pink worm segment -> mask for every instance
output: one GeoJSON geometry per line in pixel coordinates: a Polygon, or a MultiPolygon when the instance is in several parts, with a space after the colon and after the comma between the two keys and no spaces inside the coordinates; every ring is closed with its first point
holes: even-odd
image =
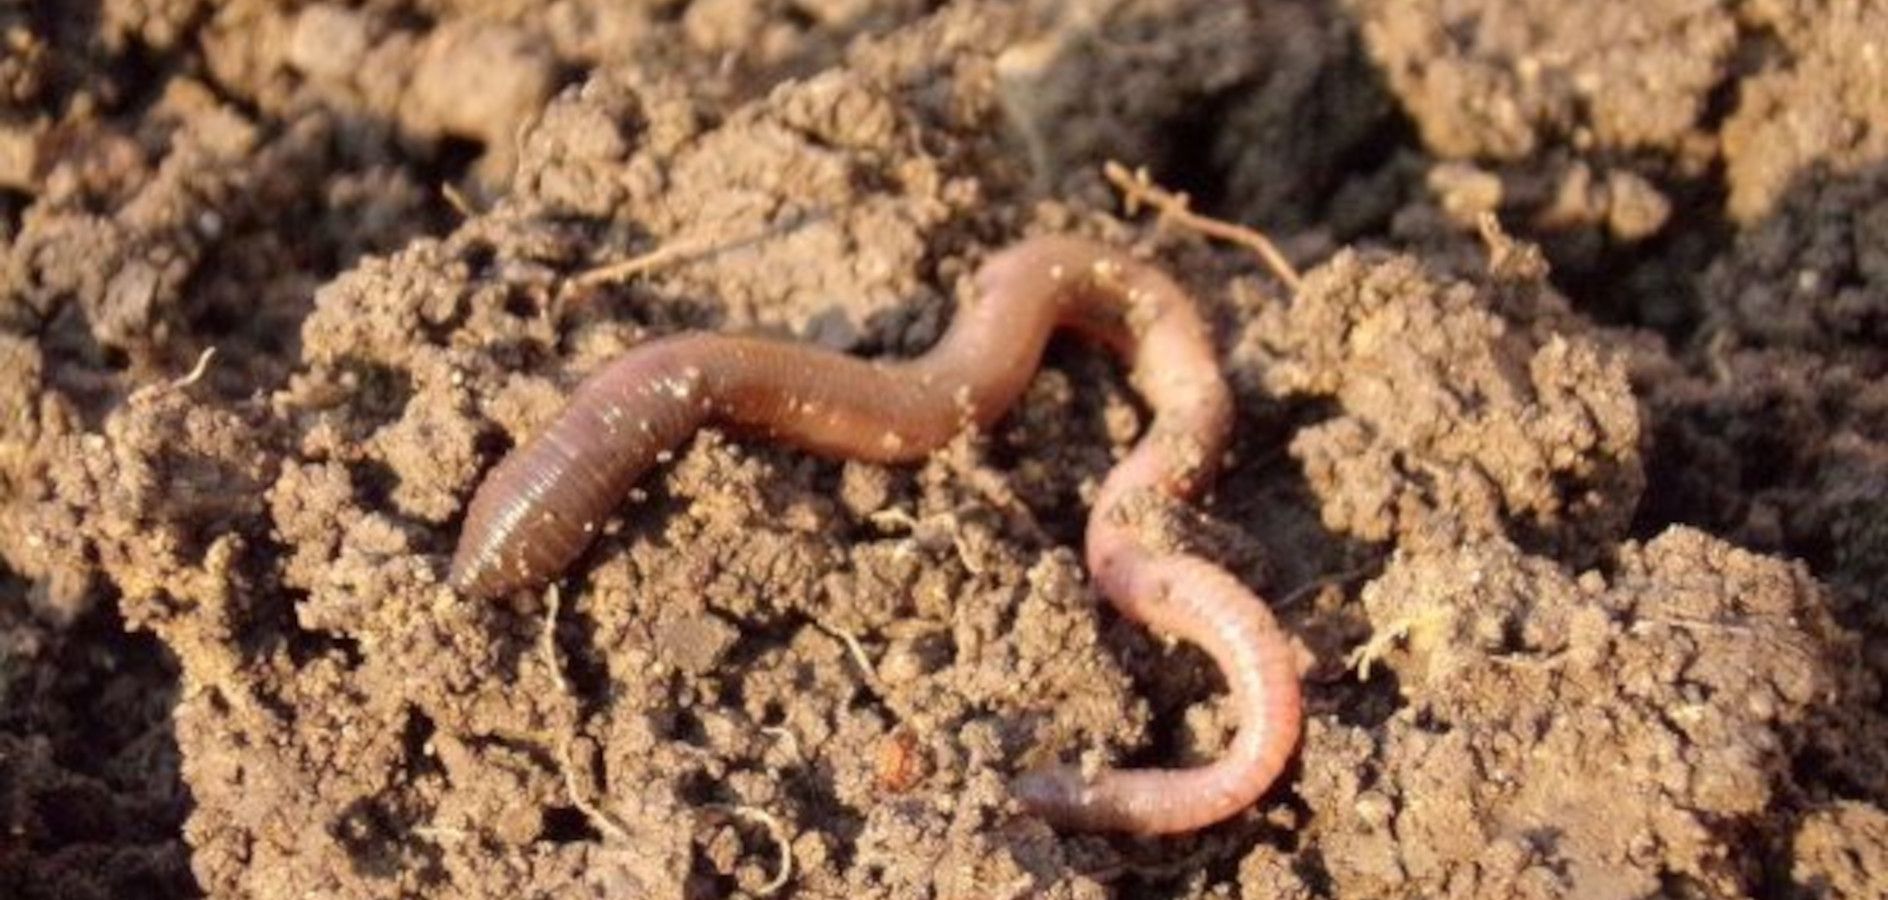
{"type": "Polygon", "coordinates": [[[1150,491],[1189,500],[1215,475],[1229,436],[1234,412],[1206,327],[1188,295],[1161,271],[1099,244],[1066,237],[1041,237],[1025,241],[992,257],[976,274],[977,298],[960,310],[942,340],[925,355],[905,361],[869,361],[786,342],[702,333],[679,334],[637,347],[581,384],[562,416],[496,467],[473,498],[451,569],[450,583],[465,594],[486,598],[542,584],[574,562],[634,484],[696,430],[713,421],[742,434],[778,439],[822,455],[889,463],[919,460],[970,427],[986,428],[1006,413],[1031,381],[1052,330],[1066,326],[1109,348],[1131,365],[1130,379],[1155,415],[1147,436],[1106,476],[1087,527],[1086,557],[1096,585],[1124,616],[1204,648],[1226,677],[1240,725],[1228,752],[1209,764],[1187,769],[1103,769],[1087,775],[1071,765],[1036,769],[1019,776],[1012,789],[1027,808],[1061,827],[1152,834],[1187,832],[1219,822],[1254,803],[1282,772],[1301,735],[1302,700],[1292,651],[1268,608],[1229,573],[1198,557],[1150,550],[1129,522],[1123,502],[1150,491]]]}

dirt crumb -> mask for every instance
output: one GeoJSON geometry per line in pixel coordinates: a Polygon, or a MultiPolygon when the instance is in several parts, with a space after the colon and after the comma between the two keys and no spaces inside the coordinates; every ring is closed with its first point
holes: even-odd
{"type": "Polygon", "coordinates": [[[1560,896],[1569,891],[1641,896],[1678,882],[1712,895],[1740,894],[1757,887],[1757,873],[1729,850],[1744,828],[1779,828],[1764,815],[1791,794],[1791,760],[1819,752],[1821,719],[1847,695],[1864,689],[1855,639],[1832,622],[1821,591],[1802,569],[1737,550],[1699,532],[1677,528],[1646,544],[1620,547],[1617,572],[1576,574],[1499,541],[1427,553],[1402,553],[1362,595],[1377,634],[1360,652],[1363,666],[1388,666],[1407,704],[1386,722],[1385,741],[1365,751],[1371,784],[1312,785],[1309,800],[1329,815],[1371,809],[1329,845],[1356,849],[1325,857],[1331,874],[1348,891],[1372,894],[1457,889],[1488,896],[1560,896]],[[1503,865],[1477,865],[1492,845],[1503,865]]]}
{"type": "Polygon", "coordinates": [[[1883,851],[1888,845],[1888,814],[1873,806],[1849,803],[1818,811],[1807,818],[1793,839],[1794,867],[1791,874],[1794,886],[1802,896],[1821,898],[1861,898],[1877,895],[1888,888],[1888,858],[1884,858],[1883,851]]]}
{"type": "MultiPolygon", "coordinates": [[[[1621,365],[1584,337],[1525,326],[1502,317],[1505,287],[1447,280],[1408,257],[1374,258],[1346,251],[1308,275],[1304,287],[1285,309],[1274,308],[1242,337],[1242,346],[1261,356],[1269,388],[1283,395],[1333,398],[1342,414],[1300,432],[1291,444],[1322,504],[1326,526],[1367,540],[1432,545],[1513,531],[1521,540],[1572,547],[1623,533],[1641,490],[1638,410],[1621,365]]],[[[1517,287],[1537,304],[1557,305],[1544,284],[1517,287]]]]}
{"type": "Polygon", "coordinates": [[[1445,158],[1521,159],[1562,138],[1579,147],[1679,149],[1699,128],[1708,98],[1736,41],[1736,22],[1729,9],[1708,0],[1674,0],[1652,3],[1611,0],[1574,7],[1550,3],[1361,2],[1349,3],[1362,21],[1366,45],[1418,126],[1426,143],[1445,158]]]}
{"type": "Polygon", "coordinates": [[[1832,2],[1769,2],[1750,5],[1752,25],[1772,30],[1780,46],[1762,69],[1742,83],[1737,108],[1723,128],[1729,214],[1747,226],[1770,212],[1798,178],[1822,165],[1841,176],[1881,162],[1888,154],[1888,99],[1879,88],[1888,77],[1888,66],[1875,37],[1888,28],[1888,10],[1875,3],[1839,0],[1832,2]]]}

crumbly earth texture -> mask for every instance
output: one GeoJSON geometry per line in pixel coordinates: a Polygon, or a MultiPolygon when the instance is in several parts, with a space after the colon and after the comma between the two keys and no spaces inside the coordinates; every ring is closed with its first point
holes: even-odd
{"type": "Polygon", "coordinates": [[[1883,897],[1888,889],[1888,101],[1887,4],[1857,0],[1422,0],[953,0],[377,0],[0,2],[0,895],[25,898],[212,897],[1883,897]],[[1088,497],[1146,419],[1117,367],[1074,340],[1058,341],[1016,411],[913,468],[830,461],[705,430],[644,484],[567,578],[541,595],[472,604],[442,585],[464,503],[490,464],[552,415],[574,382],[640,340],[686,328],[759,331],[863,355],[917,353],[938,338],[978,261],[1017,235],[1072,231],[1136,247],[1194,289],[1215,325],[1241,420],[1228,468],[1202,507],[1156,517],[1161,537],[1219,560],[1266,597],[1301,644],[1308,716],[1299,762],[1256,808],[1196,835],[1147,841],[1052,832],[1008,797],[1007,779],[1040,761],[1177,765],[1214,756],[1232,732],[1215,674],[1199,655],[1121,622],[1088,587],[1078,553],[1088,497]],[[1099,172],[1109,158],[1144,167],[1203,211],[1270,229],[1304,274],[1295,290],[1251,255],[1127,208],[1099,172]]]}

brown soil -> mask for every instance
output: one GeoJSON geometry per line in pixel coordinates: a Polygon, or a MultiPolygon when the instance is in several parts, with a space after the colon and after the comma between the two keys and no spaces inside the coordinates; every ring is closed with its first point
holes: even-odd
{"type": "Polygon", "coordinates": [[[1888,897],[1888,498],[1888,4],[1873,0],[1285,0],[955,0],[368,0],[364,2],[0,1],[0,897],[746,896],[769,892],[801,897],[1888,897]],[[1119,371],[1080,345],[1059,343],[1016,413],[914,469],[831,462],[706,431],[659,473],[556,592],[508,604],[467,604],[441,585],[466,498],[491,462],[550,415],[574,380],[645,337],[686,327],[770,331],[861,354],[916,353],[936,339],[977,260],[1019,234],[1073,230],[1142,247],[1199,292],[1216,321],[1242,418],[1234,462],[1199,517],[1177,525],[1271,599],[1307,652],[1307,738],[1288,778],[1251,812],[1194,836],[1148,841],[1058,834],[1021,813],[1004,788],[1011,774],[1053,755],[1169,764],[1212,755],[1229,734],[1216,678],[1201,657],[1120,621],[1087,588],[1077,552],[1086,499],[1143,416],[1119,371]],[[1271,229],[1307,273],[1292,293],[1247,254],[1127,212],[1098,172],[1110,157],[1143,165],[1217,215],[1271,229]],[[657,266],[607,278],[582,274],[660,249],[657,266]]]}

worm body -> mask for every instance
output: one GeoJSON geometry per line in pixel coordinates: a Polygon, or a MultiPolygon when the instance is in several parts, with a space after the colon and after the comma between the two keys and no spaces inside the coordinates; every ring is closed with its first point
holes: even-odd
{"type": "Polygon", "coordinates": [[[1130,365],[1130,380],[1155,415],[1147,434],[1105,479],[1086,530],[1086,560],[1098,590],[1125,616],[1206,649],[1226,678],[1241,726],[1226,754],[1207,765],[1173,770],[1042,768],[1020,775],[1012,789],[1028,809],[1063,827],[1151,834],[1191,831],[1224,819],[1252,804],[1281,773],[1297,743],[1303,715],[1291,648],[1265,605],[1230,574],[1201,558],[1149,549],[1128,520],[1126,503],[1151,492],[1188,500],[1213,478],[1229,437],[1234,410],[1205,326],[1187,293],[1159,270],[1098,244],[1070,238],[1030,238],[996,255],[977,271],[976,292],[932,351],[907,361],[869,361],[786,342],[698,333],[679,334],[637,347],[584,382],[559,418],[504,460],[477,489],[451,567],[450,582],[465,595],[488,597],[542,584],[574,561],[635,482],[699,428],[711,422],[832,457],[896,463],[921,459],[969,427],[986,427],[1006,413],[1033,377],[1052,331],[1065,326],[1110,349],[1130,365]]]}

